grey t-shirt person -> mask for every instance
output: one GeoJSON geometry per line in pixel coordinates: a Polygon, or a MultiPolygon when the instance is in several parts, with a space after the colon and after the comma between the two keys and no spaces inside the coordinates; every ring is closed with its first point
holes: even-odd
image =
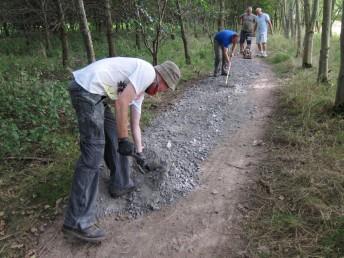
{"type": "Polygon", "coordinates": [[[240,17],[241,18],[243,23],[242,26],[242,30],[248,32],[252,32],[254,31],[254,27],[256,20],[256,16],[252,14],[243,13],[240,17]]]}

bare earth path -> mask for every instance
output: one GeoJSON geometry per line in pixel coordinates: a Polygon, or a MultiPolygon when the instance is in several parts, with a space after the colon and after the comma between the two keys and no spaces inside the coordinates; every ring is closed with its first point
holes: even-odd
{"type": "MultiPolygon", "coordinates": [[[[60,231],[61,220],[56,222],[42,237],[37,251],[39,257],[148,257],[244,257],[246,241],[240,238],[244,233],[240,225],[245,214],[247,204],[256,180],[255,166],[264,156],[264,144],[259,140],[263,137],[265,125],[269,122],[269,115],[273,108],[275,99],[274,94],[274,88],[277,83],[272,74],[270,67],[258,59],[248,60],[236,58],[233,65],[230,87],[224,87],[225,77],[209,78],[200,82],[209,93],[228,94],[227,98],[237,98],[234,103],[229,101],[228,111],[232,116],[222,116],[222,120],[218,135],[211,134],[211,138],[215,138],[208,152],[204,161],[200,160],[196,165],[197,175],[192,174],[195,178],[195,188],[187,192],[186,197],[177,198],[169,204],[163,203],[158,209],[151,212],[145,212],[134,220],[125,212],[108,216],[101,220],[100,225],[109,231],[107,240],[98,245],[66,241],[60,231]]],[[[190,145],[190,137],[186,134],[185,144],[190,145]]],[[[197,93],[191,97],[197,102],[197,93]]],[[[136,200],[134,195],[128,202],[136,200]]],[[[197,123],[205,123],[210,122],[201,120],[197,123]]],[[[190,98],[186,92],[185,99],[190,98]]],[[[223,105],[218,108],[227,109],[223,105]]],[[[189,123],[181,124],[187,127],[189,123]]],[[[181,102],[176,104],[182,107],[181,102]]],[[[119,204],[124,205],[122,200],[119,204]]],[[[207,136],[205,131],[203,137],[207,136]]]]}

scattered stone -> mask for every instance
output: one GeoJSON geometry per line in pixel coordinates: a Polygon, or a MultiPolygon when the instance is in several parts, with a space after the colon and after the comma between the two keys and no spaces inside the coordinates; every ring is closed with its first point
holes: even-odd
{"type": "Polygon", "coordinates": [[[282,194],[280,197],[279,195],[279,200],[282,200],[282,202],[285,198],[282,194]]]}
{"type": "Polygon", "coordinates": [[[24,247],[24,244],[20,244],[14,243],[16,244],[13,244],[9,247],[12,249],[20,249],[24,247]]]}
{"type": "Polygon", "coordinates": [[[217,190],[213,190],[211,193],[211,194],[216,195],[219,193],[217,190]]]}
{"type": "Polygon", "coordinates": [[[44,232],[45,230],[45,225],[41,225],[39,228],[39,230],[40,232],[44,232]]]}
{"type": "Polygon", "coordinates": [[[253,144],[251,145],[254,146],[262,146],[263,145],[263,141],[261,140],[254,140],[253,144]]]}
{"type": "Polygon", "coordinates": [[[260,246],[256,249],[263,254],[269,254],[270,252],[269,248],[266,246],[260,246]]]}

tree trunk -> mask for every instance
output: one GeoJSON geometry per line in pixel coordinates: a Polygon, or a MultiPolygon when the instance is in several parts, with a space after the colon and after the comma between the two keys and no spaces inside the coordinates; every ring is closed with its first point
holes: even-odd
{"type": "MultiPolygon", "coordinates": [[[[340,68],[337,86],[337,90],[335,102],[335,106],[338,108],[340,107],[344,107],[344,14],[342,14],[341,25],[340,45],[340,50],[341,48],[340,54],[341,52],[341,59],[340,68]]],[[[344,10],[344,0],[342,2],[342,10],[344,10]]]]}
{"type": "Polygon", "coordinates": [[[304,39],[304,47],[302,65],[303,68],[311,68],[312,66],[313,41],[314,35],[314,29],[318,11],[319,0],[313,0],[312,13],[311,12],[310,0],[304,0],[304,5],[305,21],[306,29],[304,39]]]}
{"type": "Polygon", "coordinates": [[[333,19],[335,6],[336,4],[336,0],[332,0],[331,13],[331,20],[330,33],[330,37],[331,37],[333,36],[332,27],[335,20],[333,19]]]}
{"type": "Polygon", "coordinates": [[[296,57],[299,57],[301,55],[302,41],[301,36],[302,38],[302,30],[301,21],[300,6],[300,2],[297,0],[295,1],[296,9],[296,28],[297,32],[296,39],[297,46],[296,57]]]}
{"type": "Polygon", "coordinates": [[[138,25],[136,25],[135,32],[135,37],[136,47],[139,51],[141,48],[141,44],[140,35],[140,31],[138,25]]]}
{"type": "Polygon", "coordinates": [[[185,60],[186,64],[191,64],[191,58],[189,54],[188,43],[187,38],[185,32],[183,18],[181,13],[181,9],[179,0],[176,0],[177,14],[181,31],[181,35],[184,47],[185,60]]]}
{"type": "Polygon", "coordinates": [[[58,7],[59,21],[60,25],[59,23],[60,29],[59,27],[60,33],[60,37],[62,49],[62,63],[63,67],[67,67],[69,63],[69,56],[68,45],[67,34],[66,30],[65,17],[62,5],[61,0],[56,0],[58,7]]]}
{"type": "Polygon", "coordinates": [[[289,38],[289,30],[290,32],[289,24],[290,26],[289,20],[289,16],[287,14],[287,0],[283,0],[282,3],[282,10],[281,8],[282,12],[281,14],[282,18],[282,22],[284,35],[286,38],[289,38]]]}
{"type": "Polygon", "coordinates": [[[80,26],[83,37],[87,55],[88,63],[91,63],[95,61],[95,56],[91,34],[89,29],[83,0],[78,0],[80,19],[80,26]]]}
{"type": "Polygon", "coordinates": [[[323,17],[322,28],[321,43],[321,47],[319,61],[318,79],[317,77],[318,82],[328,82],[328,61],[329,57],[330,41],[330,34],[331,18],[331,14],[332,0],[323,0],[323,17]]]}
{"type": "Polygon", "coordinates": [[[105,0],[105,7],[106,25],[106,32],[108,45],[109,57],[113,57],[117,54],[115,54],[115,49],[113,39],[113,33],[112,24],[111,11],[110,0],[105,0]]]}
{"type": "Polygon", "coordinates": [[[43,15],[44,29],[44,34],[45,44],[46,52],[49,53],[50,53],[52,48],[51,46],[50,35],[48,19],[47,9],[46,2],[45,0],[41,0],[41,10],[43,15]]]}
{"type": "Polygon", "coordinates": [[[289,2],[289,10],[288,14],[289,18],[289,25],[291,38],[295,39],[295,36],[296,32],[295,34],[294,19],[294,12],[293,5],[294,7],[294,2],[295,1],[291,0],[289,2]]]}
{"type": "Polygon", "coordinates": [[[224,29],[225,28],[224,23],[225,25],[225,0],[220,0],[220,10],[218,20],[218,31],[220,31],[224,29]]]}
{"type": "Polygon", "coordinates": [[[9,37],[10,35],[7,22],[4,22],[3,24],[3,28],[5,36],[5,37],[9,37]]]}

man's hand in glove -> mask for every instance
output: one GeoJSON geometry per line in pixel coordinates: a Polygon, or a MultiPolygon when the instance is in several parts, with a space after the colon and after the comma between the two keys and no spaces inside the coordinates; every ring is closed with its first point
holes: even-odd
{"type": "Polygon", "coordinates": [[[120,138],[118,141],[118,152],[122,155],[126,156],[133,155],[134,153],[134,144],[129,141],[128,138],[120,138]]]}
{"type": "Polygon", "coordinates": [[[139,153],[136,153],[136,160],[137,164],[143,168],[147,168],[146,167],[147,164],[145,154],[144,156],[143,152],[139,153]]]}

